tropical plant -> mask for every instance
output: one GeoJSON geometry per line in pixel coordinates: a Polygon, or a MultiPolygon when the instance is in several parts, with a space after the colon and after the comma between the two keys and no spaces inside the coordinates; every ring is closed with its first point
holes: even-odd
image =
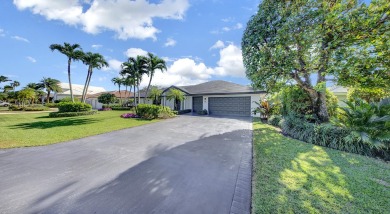
{"type": "Polygon", "coordinates": [[[376,147],[384,146],[389,147],[390,145],[390,97],[379,102],[368,103],[364,100],[358,99],[354,101],[345,101],[347,107],[341,107],[341,111],[339,117],[331,121],[335,124],[335,125],[346,128],[352,131],[352,134],[356,137],[360,139],[364,142],[376,147]]]}
{"type": "MultiPolygon", "coordinates": [[[[135,102],[136,107],[139,102],[140,98],[140,93],[139,86],[142,80],[142,75],[147,73],[148,71],[147,62],[147,58],[143,56],[137,56],[136,58],[132,57],[128,58],[127,62],[122,63],[122,67],[121,74],[122,75],[126,76],[134,81],[134,92],[135,92],[135,88],[136,86],[137,88],[138,98],[138,102],[136,101],[135,102]]],[[[134,94],[134,100],[136,100],[136,95],[134,94]]]]}
{"type": "MultiPolygon", "coordinates": [[[[149,97],[149,90],[151,85],[152,79],[154,75],[156,70],[161,70],[159,71],[164,72],[164,70],[167,70],[166,63],[164,60],[156,56],[151,53],[148,53],[147,56],[147,74],[149,77],[149,82],[146,90],[145,97],[149,97]]],[[[147,99],[144,99],[144,103],[145,101],[147,99]]]]}
{"type": "Polygon", "coordinates": [[[34,100],[36,95],[34,89],[28,88],[26,89],[24,89],[18,92],[18,99],[22,101],[22,105],[24,106],[26,101],[31,102],[29,103],[33,103],[34,100]]]}
{"type": "Polygon", "coordinates": [[[13,91],[15,91],[16,87],[20,86],[20,82],[16,81],[12,81],[14,82],[10,83],[10,85],[13,89],[13,91]]]}
{"type": "MultiPolygon", "coordinates": [[[[132,79],[131,76],[127,75],[123,77],[123,83],[122,83],[125,87],[126,93],[124,94],[128,94],[127,93],[130,95],[127,97],[127,102],[130,102],[130,97],[131,91],[132,93],[132,88],[135,84],[133,77],[132,79]],[[130,92],[129,94],[128,91],[128,89],[126,88],[130,87],[130,92]]],[[[134,89],[134,93],[135,95],[135,91],[134,89]]]]}
{"type": "Polygon", "coordinates": [[[4,93],[5,92],[8,92],[13,91],[13,87],[9,85],[5,85],[3,88],[4,93]]]}
{"type": "Polygon", "coordinates": [[[262,118],[268,119],[271,115],[275,114],[278,114],[280,107],[280,103],[275,103],[271,101],[266,100],[268,99],[264,99],[259,102],[255,101],[254,102],[254,103],[259,106],[254,110],[254,113],[261,113],[262,118]]]}
{"type": "Polygon", "coordinates": [[[46,90],[47,94],[46,101],[48,104],[50,101],[50,94],[52,91],[55,92],[62,92],[62,89],[59,84],[60,82],[60,81],[56,79],[48,78],[43,77],[43,78],[40,83],[46,90]]]}
{"type": "Polygon", "coordinates": [[[45,87],[40,83],[36,84],[38,83],[28,83],[24,88],[24,89],[29,88],[36,90],[40,90],[41,89],[45,87]]]}
{"type": "Polygon", "coordinates": [[[102,55],[98,53],[94,53],[88,52],[84,54],[82,58],[81,58],[84,64],[88,66],[88,71],[84,88],[81,101],[85,103],[87,93],[93,71],[94,68],[101,69],[104,67],[108,67],[109,65],[102,55]]]}
{"type": "Polygon", "coordinates": [[[311,1],[284,1],[264,0],[260,3],[258,12],[248,23],[242,41],[243,62],[246,68],[246,75],[252,82],[253,86],[270,91],[279,91],[281,87],[293,83],[306,92],[310,98],[313,114],[322,122],[326,122],[330,119],[326,103],[325,85],[327,76],[332,75],[336,81],[346,86],[356,83],[370,87],[378,84],[384,87],[390,85],[389,63],[390,53],[389,48],[388,25],[390,18],[388,11],[390,4],[388,0],[380,0],[372,1],[368,7],[356,0],[336,1],[315,0],[311,1]],[[360,49],[365,50],[368,61],[363,57],[355,57],[354,53],[360,49]],[[313,85],[312,81],[313,77],[318,78],[313,85]],[[350,58],[345,61],[345,56],[350,58]]]}
{"type": "Polygon", "coordinates": [[[68,60],[68,69],[67,67],[68,74],[68,78],[69,84],[70,94],[72,101],[73,102],[74,102],[73,89],[72,90],[71,77],[71,64],[72,60],[75,61],[81,60],[84,55],[84,53],[81,49],[80,45],[78,44],[74,44],[72,45],[68,43],[64,43],[64,45],[57,44],[53,44],[49,46],[52,51],[56,50],[63,54],[67,56],[68,60]]]}
{"type": "Polygon", "coordinates": [[[108,93],[105,93],[101,94],[98,98],[98,100],[100,103],[107,104],[113,103],[115,100],[115,95],[108,93]]]}
{"type": "Polygon", "coordinates": [[[349,88],[347,95],[347,99],[351,101],[352,101],[355,99],[362,99],[366,101],[367,102],[378,102],[382,99],[386,97],[390,97],[390,90],[388,87],[387,89],[370,87],[371,88],[359,88],[355,87],[353,88],[349,88]]]}
{"type": "Polygon", "coordinates": [[[110,80],[115,84],[113,85],[118,85],[119,95],[120,93],[120,102],[122,105],[122,99],[121,90],[121,86],[124,82],[124,78],[115,77],[110,80]]]}
{"type": "Polygon", "coordinates": [[[152,99],[153,103],[153,104],[158,105],[159,105],[161,100],[162,90],[155,86],[152,86],[149,94],[148,98],[152,99]]]}
{"type": "Polygon", "coordinates": [[[180,102],[186,99],[183,92],[177,89],[172,88],[172,89],[169,90],[167,94],[167,99],[169,100],[173,100],[174,102],[174,110],[180,110],[180,102]]]}
{"type": "Polygon", "coordinates": [[[1,75],[0,76],[0,83],[9,81],[13,81],[8,78],[8,77],[1,75]]]}

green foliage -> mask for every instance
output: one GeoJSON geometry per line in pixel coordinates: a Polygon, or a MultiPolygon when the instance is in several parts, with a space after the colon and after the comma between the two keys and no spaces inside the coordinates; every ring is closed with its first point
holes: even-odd
{"type": "Polygon", "coordinates": [[[71,102],[61,102],[58,104],[59,112],[81,112],[90,111],[92,110],[92,106],[89,104],[78,102],[73,103],[71,102]]]}
{"type": "Polygon", "coordinates": [[[299,87],[295,85],[283,88],[280,92],[279,97],[281,101],[282,104],[281,113],[283,115],[293,114],[303,116],[308,115],[306,116],[311,116],[313,113],[313,109],[309,95],[303,90],[299,87]]]}
{"type": "MultiPolygon", "coordinates": [[[[58,103],[65,102],[72,102],[72,101],[71,97],[64,97],[63,99],[57,100],[58,103]]],[[[74,97],[74,102],[80,102],[80,99],[78,97],[74,97]]]]}
{"type": "Polygon", "coordinates": [[[281,122],[283,118],[282,115],[271,115],[268,119],[268,123],[274,126],[275,126],[279,127],[280,125],[280,120],[281,122]]]}
{"type": "Polygon", "coordinates": [[[98,100],[100,103],[107,104],[114,103],[115,99],[115,95],[108,93],[103,93],[105,94],[101,94],[98,98],[98,100]]]}
{"type": "Polygon", "coordinates": [[[71,117],[80,116],[93,115],[98,113],[98,111],[96,110],[92,110],[90,111],[71,112],[53,112],[49,113],[49,117],[53,118],[62,117],[71,117]]]}
{"type": "Polygon", "coordinates": [[[171,118],[176,116],[175,112],[173,111],[168,107],[162,106],[158,106],[160,107],[160,111],[158,117],[158,118],[165,119],[171,118]]]}
{"type": "Polygon", "coordinates": [[[133,110],[133,107],[117,107],[111,106],[111,109],[114,110],[133,110]]]}
{"type": "Polygon", "coordinates": [[[161,108],[160,106],[149,104],[139,104],[136,108],[136,113],[140,118],[147,119],[154,119],[158,118],[161,108]]]}
{"type": "Polygon", "coordinates": [[[173,88],[171,88],[167,93],[167,100],[173,100],[174,102],[174,110],[179,110],[180,106],[179,105],[181,101],[185,100],[185,98],[184,93],[180,90],[173,88]]]}
{"type": "Polygon", "coordinates": [[[271,101],[265,99],[260,102],[261,103],[254,101],[258,106],[253,112],[254,114],[259,113],[261,113],[261,117],[264,118],[268,118],[272,115],[277,114],[280,112],[280,103],[275,103],[271,101]]]}
{"type": "Polygon", "coordinates": [[[207,115],[208,113],[209,112],[205,109],[197,111],[197,114],[202,115],[207,115]]]}
{"type": "Polygon", "coordinates": [[[186,109],[184,110],[180,110],[178,111],[178,115],[190,113],[193,111],[190,109],[186,109]]]}
{"type": "Polygon", "coordinates": [[[338,112],[338,100],[337,96],[332,93],[332,92],[327,89],[326,90],[326,105],[328,109],[329,116],[332,117],[336,117],[338,112]]]}
{"type": "Polygon", "coordinates": [[[389,88],[385,89],[381,88],[376,88],[372,87],[370,88],[349,88],[347,95],[347,99],[350,101],[352,101],[356,99],[362,99],[366,101],[367,102],[377,102],[384,98],[389,97],[390,97],[390,93],[389,88]]]}
{"type": "Polygon", "coordinates": [[[346,101],[347,107],[342,107],[341,110],[342,110],[338,118],[333,120],[333,123],[341,127],[343,127],[351,131],[355,138],[359,139],[363,142],[376,147],[390,147],[390,97],[377,103],[368,103],[362,100],[346,101]]]}
{"type": "Polygon", "coordinates": [[[152,99],[154,105],[155,104],[157,105],[160,104],[161,100],[162,90],[155,86],[152,86],[148,96],[148,98],[152,99]]]}
{"type": "Polygon", "coordinates": [[[11,105],[7,108],[11,111],[23,111],[24,107],[22,106],[15,105],[11,105]]]}
{"type": "Polygon", "coordinates": [[[56,103],[46,103],[45,106],[51,108],[58,108],[58,104],[56,103]]]}
{"type": "Polygon", "coordinates": [[[13,105],[9,106],[9,110],[12,111],[44,111],[51,110],[47,107],[42,105],[36,104],[35,105],[21,106],[13,105]]]}
{"type": "Polygon", "coordinates": [[[28,100],[32,100],[31,101],[35,98],[36,95],[34,89],[29,88],[25,88],[27,89],[24,89],[18,92],[18,99],[22,100],[23,103],[28,100]]]}

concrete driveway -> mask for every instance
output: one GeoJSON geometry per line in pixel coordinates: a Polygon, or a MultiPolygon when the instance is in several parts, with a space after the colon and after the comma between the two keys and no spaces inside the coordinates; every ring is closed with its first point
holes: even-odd
{"type": "Polygon", "coordinates": [[[0,150],[0,213],[169,213],[249,213],[250,209],[252,126],[250,118],[235,118],[180,116],[180,117],[156,123],[48,146],[41,147],[0,150]]]}

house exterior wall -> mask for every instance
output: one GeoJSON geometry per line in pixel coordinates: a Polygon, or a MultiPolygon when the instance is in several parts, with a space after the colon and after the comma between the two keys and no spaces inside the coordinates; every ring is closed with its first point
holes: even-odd
{"type": "Polygon", "coordinates": [[[86,104],[87,103],[91,105],[93,109],[101,109],[103,106],[103,104],[99,102],[97,98],[89,98],[86,100],[86,104]]]}
{"type": "Polygon", "coordinates": [[[335,93],[335,94],[338,99],[338,105],[341,107],[346,107],[346,104],[342,101],[346,101],[347,99],[347,95],[345,94],[340,94],[342,93],[339,94],[335,93]]]}
{"type": "Polygon", "coordinates": [[[260,115],[258,114],[253,114],[253,110],[257,108],[258,107],[254,102],[254,101],[259,102],[259,100],[265,96],[264,94],[230,94],[228,95],[204,95],[203,98],[203,109],[207,109],[205,110],[209,111],[208,107],[209,105],[209,98],[212,97],[241,97],[246,96],[244,97],[250,96],[251,98],[251,116],[254,117],[260,117],[260,115]]]}

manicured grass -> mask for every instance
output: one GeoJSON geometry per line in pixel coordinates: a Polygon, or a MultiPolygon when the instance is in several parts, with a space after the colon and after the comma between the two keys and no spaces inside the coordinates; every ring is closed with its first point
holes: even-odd
{"type": "Polygon", "coordinates": [[[390,213],[390,164],[383,161],[301,142],[281,135],[277,129],[271,126],[254,121],[254,168],[252,206],[252,213],[379,213],[390,213]]]}
{"type": "Polygon", "coordinates": [[[104,111],[94,115],[62,118],[48,118],[49,113],[0,115],[0,148],[24,147],[46,145],[66,141],[99,134],[121,129],[133,127],[155,122],[158,120],[149,121],[145,120],[120,118],[120,115],[130,111],[104,111]]]}

